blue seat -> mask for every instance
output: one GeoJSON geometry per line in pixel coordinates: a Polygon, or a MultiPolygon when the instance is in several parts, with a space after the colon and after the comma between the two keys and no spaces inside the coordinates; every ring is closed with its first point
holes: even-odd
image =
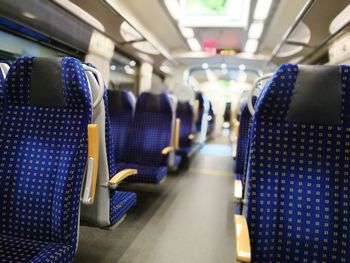
{"type": "Polygon", "coordinates": [[[6,79],[5,88],[6,102],[3,113],[3,118],[0,128],[0,157],[1,161],[0,170],[0,212],[1,216],[0,233],[0,262],[71,262],[76,251],[79,219],[79,203],[87,153],[87,127],[91,119],[91,99],[84,71],[80,62],[76,59],[67,57],[60,59],[30,58],[22,58],[15,61],[11,67],[6,79]]]}
{"type": "MultiPolygon", "coordinates": [[[[94,123],[98,124],[99,130],[99,160],[97,182],[97,186],[94,203],[82,206],[81,213],[82,223],[92,226],[97,226],[103,228],[111,228],[116,224],[121,221],[126,214],[136,203],[137,199],[135,193],[118,191],[117,186],[122,180],[122,178],[111,184],[111,180],[121,175],[119,172],[126,172],[117,169],[116,162],[121,159],[116,158],[122,155],[124,149],[128,126],[132,119],[134,104],[129,99],[130,94],[128,92],[108,91],[104,88],[103,102],[94,108],[94,123]]],[[[94,100],[99,98],[100,87],[97,82],[99,78],[90,72],[87,72],[88,79],[90,84],[94,100]]],[[[90,67],[94,67],[92,64],[86,64],[90,67]]]]}
{"type": "Polygon", "coordinates": [[[179,101],[177,105],[176,114],[176,118],[179,118],[181,121],[180,131],[179,142],[179,147],[176,152],[178,155],[183,156],[187,156],[191,153],[192,147],[193,137],[192,139],[193,133],[193,126],[194,114],[192,105],[187,101],[179,101]]]}
{"type": "Polygon", "coordinates": [[[196,100],[198,100],[198,106],[197,119],[195,125],[196,130],[197,132],[201,132],[202,126],[202,119],[204,112],[204,99],[202,93],[198,92],[196,94],[196,100]]]}
{"type": "Polygon", "coordinates": [[[212,135],[215,129],[215,115],[212,107],[212,103],[210,102],[209,102],[208,119],[208,126],[207,135],[212,135]]]}
{"type": "Polygon", "coordinates": [[[122,167],[133,168],[138,170],[138,175],[127,177],[127,181],[132,182],[137,182],[158,184],[167,174],[167,167],[168,155],[162,154],[163,149],[171,145],[172,128],[175,114],[170,99],[167,94],[163,93],[158,95],[145,92],[141,94],[137,100],[134,120],[130,132],[127,145],[127,161],[119,164],[119,170],[122,167]]]}
{"type": "Polygon", "coordinates": [[[248,199],[247,216],[252,252],[252,262],[350,262],[350,222],[349,218],[350,208],[350,161],[349,156],[350,134],[350,66],[301,66],[289,64],[280,66],[256,102],[256,112],[253,118],[248,169],[249,184],[247,185],[249,195],[248,199]]]}
{"type": "MultiPolygon", "coordinates": [[[[135,106],[135,101],[132,93],[125,91],[108,90],[108,100],[105,95],[106,115],[106,142],[108,163],[110,174],[110,178],[119,172],[125,169],[133,169],[133,167],[122,167],[117,164],[125,160],[126,144],[129,133],[129,129],[132,124],[135,106]]],[[[131,192],[125,192],[117,190],[110,190],[110,224],[112,225],[118,222],[130,209],[136,205],[137,197],[135,193],[131,192]]]]}

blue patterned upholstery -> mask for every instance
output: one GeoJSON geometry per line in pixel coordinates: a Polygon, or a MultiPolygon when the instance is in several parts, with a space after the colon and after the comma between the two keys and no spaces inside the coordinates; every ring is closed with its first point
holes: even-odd
{"type": "MultiPolygon", "coordinates": [[[[132,101],[128,92],[121,92],[115,93],[115,91],[106,91],[104,98],[105,107],[106,137],[106,147],[110,179],[121,170],[126,169],[130,169],[130,167],[120,167],[117,163],[125,153],[126,150],[125,145],[127,138],[129,126],[133,116],[134,106],[132,101]],[[115,104],[112,107],[111,104],[115,104]]],[[[116,223],[136,204],[137,198],[136,194],[132,192],[122,192],[115,190],[110,190],[110,212],[109,216],[111,225],[116,223]]]]}
{"type": "Polygon", "coordinates": [[[192,134],[193,130],[193,122],[194,114],[192,105],[187,101],[185,102],[179,101],[177,104],[176,114],[176,118],[177,118],[181,119],[180,126],[179,149],[177,150],[177,154],[183,155],[187,155],[191,152],[192,144],[192,140],[189,139],[189,135],[192,134]]]}
{"type": "MultiPolygon", "coordinates": [[[[256,113],[253,119],[251,135],[251,146],[248,166],[249,188],[247,219],[250,233],[252,253],[252,262],[350,262],[350,222],[349,218],[350,192],[349,150],[350,140],[350,67],[341,65],[341,87],[342,91],[341,120],[341,125],[321,125],[287,121],[286,117],[289,111],[298,72],[298,66],[289,64],[281,66],[261,93],[256,105],[256,113]]],[[[315,100],[314,97],[307,100],[315,100]]]]}
{"type": "MultiPolygon", "coordinates": [[[[30,82],[33,62],[33,58],[22,58],[15,61],[8,74],[5,85],[6,104],[4,108],[3,119],[0,128],[0,157],[1,161],[0,168],[0,262],[71,262],[76,250],[79,216],[78,216],[81,187],[86,162],[87,150],[87,126],[91,118],[91,100],[87,82],[84,71],[80,62],[73,58],[62,58],[61,62],[63,95],[65,103],[63,107],[34,106],[29,102],[30,96],[30,82]]],[[[41,89],[51,89],[50,83],[41,89]]]]}
{"type": "MultiPolygon", "coordinates": [[[[238,136],[236,156],[235,169],[236,178],[240,180],[242,180],[242,181],[244,185],[245,180],[246,168],[247,159],[249,143],[249,133],[252,116],[250,112],[247,104],[245,103],[242,111],[241,112],[239,119],[239,131],[238,136]]],[[[254,105],[256,101],[256,97],[253,97],[253,105],[254,105]]]]}
{"type": "Polygon", "coordinates": [[[161,153],[164,148],[170,145],[173,119],[173,111],[170,100],[167,94],[163,93],[158,95],[149,93],[142,93],[139,97],[137,101],[134,119],[127,145],[128,151],[127,155],[128,161],[126,162],[129,168],[135,167],[138,171],[138,174],[127,178],[127,181],[133,182],[158,183],[167,175],[167,162],[168,156],[165,156],[161,153]]]}

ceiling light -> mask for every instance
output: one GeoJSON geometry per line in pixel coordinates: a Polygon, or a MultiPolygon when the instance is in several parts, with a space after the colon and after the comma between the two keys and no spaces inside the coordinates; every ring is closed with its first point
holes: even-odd
{"type": "Polygon", "coordinates": [[[258,0],[258,1],[255,8],[254,15],[254,19],[257,20],[262,20],[266,19],[270,10],[272,2],[272,0],[258,0]]]}
{"type": "Polygon", "coordinates": [[[239,70],[244,71],[246,68],[247,67],[243,64],[240,64],[239,66],[239,70]]]}
{"type": "Polygon", "coordinates": [[[33,14],[25,11],[23,12],[22,13],[23,16],[28,18],[31,19],[36,19],[37,17],[33,14]]]}
{"type": "Polygon", "coordinates": [[[117,69],[117,66],[113,64],[113,65],[110,66],[110,68],[113,72],[114,71],[117,69]]]}
{"type": "Polygon", "coordinates": [[[202,48],[200,44],[196,38],[189,38],[188,37],[187,42],[192,51],[201,51],[202,48]]]}
{"type": "Polygon", "coordinates": [[[254,39],[259,39],[262,34],[264,28],[264,24],[261,22],[253,22],[250,26],[248,33],[248,37],[254,39]]]}
{"type": "Polygon", "coordinates": [[[202,66],[203,69],[208,69],[209,67],[208,63],[203,63],[202,66]]]}
{"type": "Polygon", "coordinates": [[[134,75],[135,74],[135,70],[128,65],[126,65],[125,64],[124,69],[127,74],[134,75]]]}
{"type": "Polygon", "coordinates": [[[168,10],[170,14],[173,18],[175,20],[179,20],[181,18],[182,10],[180,5],[178,1],[170,0],[165,0],[164,2],[166,7],[168,10]]]}
{"type": "Polygon", "coordinates": [[[194,37],[194,33],[193,29],[188,27],[185,27],[180,23],[179,22],[178,26],[181,33],[185,38],[192,38],[194,37]]]}
{"type": "Polygon", "coordinates": [[[221,67],[222,69],[226,69],[227,68],[227,64],[223,63],[222,62],[221,67]]]}
{"type": "Polygon", "coordinates": [[[133,60],[132,59],[129,63],[130,66],[133,67],[136,65],[136,62],[133,60]]]}
{"type": "Polygon", "coordinates": [[[245,52],[251,53],[255,53],[257,49],[259,43],[258,40],[254,39],[248,39],[245,45],[245,52]]]}

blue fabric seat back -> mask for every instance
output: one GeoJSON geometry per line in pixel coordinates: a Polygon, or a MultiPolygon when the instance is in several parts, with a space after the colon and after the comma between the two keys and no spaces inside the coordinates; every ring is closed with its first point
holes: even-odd
{"type": "Polygon", "coordinates": [[[170,100],[167,94],[163,93],[158,95],[145,92],[140,95],[137,100],[134,119],[127,145],[128,151],[128,162],[140,165],[158,167],[163,166],[167,166],[167,158],[161,154],[162,151],[165,147],[170,146],[172,130],[173,117],[174,115],[170,100]]]}
{"type": "Polygon", "coordinates": [[[5,85],[6,102],[0,135],[0,198],[0,234],[40,241],[57,242],[75,246],[77,240],[78,216],[81,187],[86,162],[87,150],[87,127],[91,117],[91,99],[87,82],[81,63],[77,59],[67,57],[62,59],[22,58],[15,61],[8,74],[5,85]],[[45,82],[47,75],[58,80],[50,83],[45,82]],[[38,67],[41,66],[42,74],[38,75],[38,67]],[[40,101],[43,95],[47,100],[40,101]],[[38,81],[43,83],[37,86],[38,81]]]}
{"type": "Polygon", "coordinates": [[[199,103],[198,112],[198,118],[195,123],[196,131],[199,132],[201,131],[202,123],[202,119],[204,111],[204,99],[202,93],[198,92],[196,94],[196,101],[197,99],[199,103]]]}
{"type": "MultiPolygon", "coordinates": [[[[246,167],[248,151],[249,147],[249,135],[250,127],[252,116],[250,112],[247,104],[245,103],[241,112],[239,119],[239,129],[237,145],[236,158],[235,168],[235,172],[237,176],[237,179],[241,179],[244,184],[245,181],[246,167]]],[[[254,105],[256,101],[256,97],[254,95],[253,100],[253,105],[254,105]]]]}
{"type": "Polygon", "coordinates": [[[114,147],[115,161],[118,162],[125,162],[126,160],[125,156],[127,139],[130,127],[132,123],[135,107],[135,103],[131,93],[127,91],[112,90],[108,90],[108,110],[110,122],[111,136],[112,143],[110,144],[114,147]]]}
{"type": "Polygon", "coordinates": [[[309,74],[300,66],[289,64],[280,67],[264,89],[257,101],[250,136],[251,142],[248,169],[249,176],[247,217],[252,248],[252,262],[350,262],[350,222],[349,218],[350,208],[350,155],[350,67],[346,66],[335,67],[331,71],[331,75],[327,73],[323,74],[323,70],[329,68],[317,66],[309,70],[309,74]],[[314,86],[300,84],[302,79],[315,82],[314,86]]]}
{"type": "Polygon", "coordinates": [[[192,105],[187,101],[180,101],[177,103],[176,114],[176,118],[179,118],[181,121],[180,133],[179,144],[180,148],[192,147],[191,146],[193,141],[189,139],[189,135],[192,133],[193,129],[193,122],[194,114],[192,105]]]}

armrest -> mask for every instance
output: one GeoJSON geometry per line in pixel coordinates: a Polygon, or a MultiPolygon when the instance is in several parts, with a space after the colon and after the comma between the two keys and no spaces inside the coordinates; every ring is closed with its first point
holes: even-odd
{"type": "Polygon", "coordinates": [[[119,172],[115,175],[108,181],[108,185],[110,189],[116,189],[119,183],[128,177],[132,175],[135,175],[139,172],[135,169],[126,169],[119,172]]]}
{"type": "Polygon", "coordinates": [[[164,148],[161,153],[164,155],[166,155],[170,153],[170,152],[175,150],[174,147],[170,146],[168,146],[164,148]]]}
{"type": "Polygon", "coordinates": [[[236,238],[237,261],[242,262],[251,262],[251,252],[249,235],[247,223],[245,217],[241,215],[234,215],[235,226],[236,238]]]}
{"type": "Polygon", "coordinates": [[[179,144],[180,130],[181,120],[178,118],[177,117],[175,121],[174,132],[174,140],[173,145],[175,149],[178,149],[179,148],[179,144]]]}
{"type": "Polygon", "coordinates": [[[234,185],[234,198],[237,200],[241,200],[243,196],[243,188],[242,181],[240,180],[235,180],[234,185]]]}
{"type": "Polygon", "coordinates": [[[194,134],[189,134],[188,137],[189,140],[193,140],[195,138],[194,134]]]}
{"type": "Polygon", "coordinates": [[[86,169],[84,189],[82,202],[86,205],[90,205],[93,204],[96,190],[96,185],[98,172],[99,154],[99,133],[97,124],[88,124],[88,159],[86,169]]]}

